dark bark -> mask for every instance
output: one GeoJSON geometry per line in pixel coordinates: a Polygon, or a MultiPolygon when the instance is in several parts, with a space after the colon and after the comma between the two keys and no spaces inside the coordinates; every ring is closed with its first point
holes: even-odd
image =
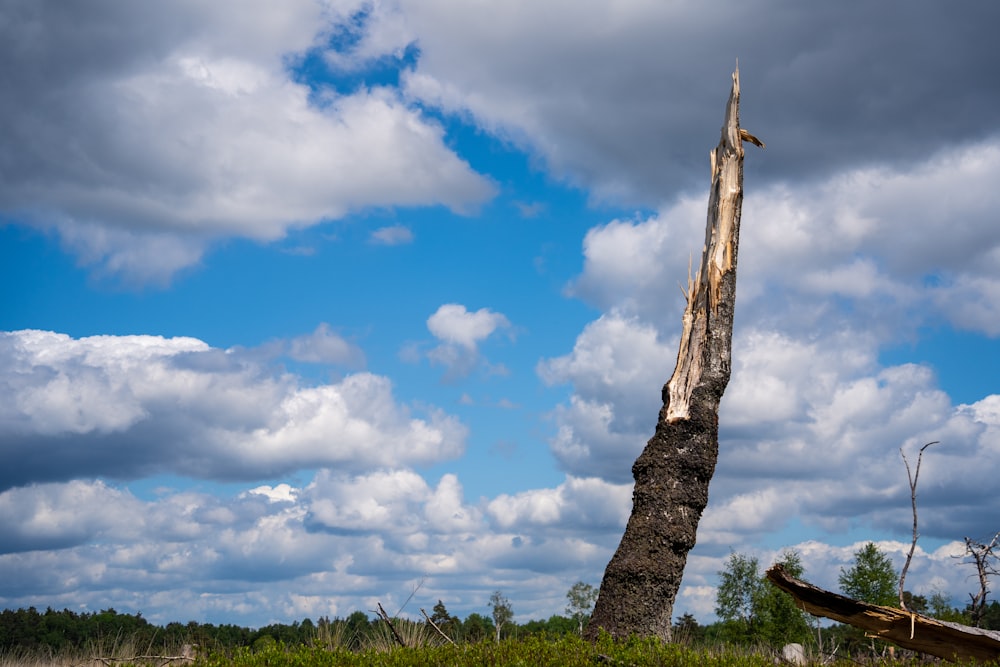
{"type": "Polygon", "coordinates": [[[708,490],[718,455],[718,406],[730,378],[731,342],[735,299],[738,240],[742,197],[743,151],[741,140],[763,145],[739,126],[739,70],[733,73],[733,82],[720,143],[711,156],[712,176],[705,244],[697,277],[688,279],[682,334],[675,371],[663,389],[663,402],[656,430],[632,468],[635,481],[632,512],[621,543],[607,567],[587,633],[593,639],[603,629],[617,638],[633,634],[670,639],[672,611],[689,550],[695,545],[697,526],[708,499],[708,490]]]}

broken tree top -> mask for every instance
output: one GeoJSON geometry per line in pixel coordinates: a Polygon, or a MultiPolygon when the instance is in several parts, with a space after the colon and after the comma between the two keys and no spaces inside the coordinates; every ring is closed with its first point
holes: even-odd
{"type": "Polygon", "coordinates": [[[718,456],[718,406],[730,376],[732,324],[735,305],[736,270],[742,190],[743,139],[763,145],[739,127],[739,70],[734,72],[720,141],[711,155],[712,179],[704,246],[696,278],[689,276],[676,369],[664,389],[656,431],[633,466],[634,485],[632,512],[619,546],[606,569],[587,635],[594,639],[601,628],[618,638],[633,634],[670,639],[673,607],[688,553],[695,543],[697,527],[708,500],[708,488],[718,456]]]}
{"type": "Polygon", "coordinates": [[[723,372],[728,381],[730,361],[729,342],[715,339],[714,351],[708,340],[720,329],[731,331],[731,314],[718,326],[713,326],[723,297],[725,278],[729,277],[730,289],[734,291],[742,197],[743,150],[742,141],[746,140],[760,147],[765,146],[761,141],[739,126],[739,99],[740,95],[739,68],[732,75],[733,82],[719,144],[710,154],[711,183],[705,241],[696,280],[692,279],[689,271],[682,333],[675,370],[667,385],[667,420],[672,421],[689,418],[692,391],[702,382],[705,371],[723,372]]]}

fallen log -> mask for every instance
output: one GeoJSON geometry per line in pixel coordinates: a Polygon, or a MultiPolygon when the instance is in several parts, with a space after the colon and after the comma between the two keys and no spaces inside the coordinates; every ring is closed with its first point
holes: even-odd
{"type": "Polygon", "coordinates": [[[793,597],[800,608],[807,612],[854,626],[873,636],[907,649],[954,661],[974,660],[979,661],[1000,661],[1000,632],[986,630],[939,620],[896,608],[866,603],[822,589],[788,575],[780,564],[767,570],[766,576],[773,584],[793,597]]]}

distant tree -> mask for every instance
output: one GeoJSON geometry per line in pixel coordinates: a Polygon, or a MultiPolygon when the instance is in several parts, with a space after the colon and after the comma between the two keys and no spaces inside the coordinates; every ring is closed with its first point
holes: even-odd
{"type": "Polygon", "coordinates": [[[855,599],[873,604],[891,606],[897,602],[898,598],[896,589],[898,576],[889,557],[873,542],[868,542],[854,554],[854,565],[845,571],[842,567],[838,580],[841,590],[847,595],[855,599]]]}
{"type": "Polygon", "coordinates": [[[474,642],[478,642],[494,634],[494,625],[492,620],[477,613],[471,613],[461,624],[461,636],[465,641],[474,642]]]}
{"type": "Polygon", "coordinates": [[[594,586],[578,580],[569,590],[566,595],[568,602],[566,609],[567,614],[578,624],[578,633],[582,636],[585,624],[589,620],[598,592],[594,586]]]}
{"type": "Polygon", "coordinates": [[[42,650],[50,652],[72,649],[81,649],[88,646],[98,649],[111,648],[110,644],[122,637],[127,637],[137,645],[149,646],[151,650],[160,650],[167,639],[165,629],[151,625],[139,612],[132,614],[117,612],[112,608],[98,612],[77,613],[66,609],[58,611],[48,607],[43,614],[33,607],[24,609],[0,611],[0,655],[4,655],[15,649],[31,651],[42,650]]]}
{"type": "MultiPolygon", "coordinates": [[[[779,646],[792,642],[806,642],[811,634],[806,616],[795,604],[793,599],[770,582],[759,570],[757,558],[733,552],[727,561],[725,569],[719,572],[720,582],[717,592],[716,613],[721,620],[721,626],[711,630],[712,635],[720,640],[741,643],[763,642],[773,646],[779,646]]],[[[794,550],[786,550],[778,561],[791,576],[802,578],[804,571],[800,556],[794,550]]]]}
{"type": "Polygon", "coordinates": [[[705,636],[705,628],[701,627],[696,619],[691,613],[685,613],[677,619],[673,626],[672,640],[679,643],[693,644],[702,641],[705,636]]]}
{"type": "MultiPolygon", "coordinates": [[[[838,580],[841,590],[849,597],[872,604],[887,606],[894,606],[899,603],[898,586],[898,576],[888,556],[873,542],[868,542],[854,553],[854,565],[847,569],[842,568],[838,580]]],[[[849,627],[844,630],[843,641],[844,648],[850,651],[859,650],[866,644],[873,655],[884,654],[888,646],[882,642],[867,636],[859,628],[849,627]]]]}
{"type": "Polygon", "coordinates": [[[935,619],[964,624],[969,624],[970,620],[967,615],[957,608],[952,605],[948,597],[942,591],[937,590],[933,592],[928,600],[928,606],[927,613],[935,619]]]}
{"type": "Polygon", "coordinates": [[[984,629],[996,631],[1000,630],[1000,604],[994,599],[990,604],[985,606],[982,614],[980,627],[984,629]]]}
{"type": "Polygon", "coordinates": [[[926,614],[929,609],[929,603],[927,597],[922,595],[912,593],[911,591],[904,591],[903,598],[906,610],[921,614],[926,614]]]}
{"type": "Polygon", "coordinates": [[[571,618],[560,615],[552,615],[546,620],[531,620],[525,623],[518,625],[518,632],[521,637],[532,635],[543,635],[555,638],[577,633],[577,623],[571,618]]]}
{"type": "Polygon", "coordinates": [[[256,653],[266,652],[272,650],[277,646],[277,642],[273,636],[269,634],[265,634],[260,636],[253,641],[251,648],[256,653]]]}
{"type": "Polygon", "coordinates": [[[764,589],[759,570],[757,558],[733,552],[727,560],[725,568],[719,572],[720,581],[717,591],[715,611],[717,616],[725,622],[725,627],[731,640],[748,642],[756,631],[757,614],[764,589]]]}
{"type": "Polygon", "coordinates": [[[440,627],[445,624],[449,623],[453,618],[447,610],[446,606],[440,598],[432,610],[431,620],[440,627]]]}
{"type": "MultiPolygon", "coordinates": [[[[758,637],[770,645],[779,647],[789,643],[805,643],[812,636],[807,618],[804,612],[796,606],[794,599],[769,581],[765,575],[762,579],[762,589],[754,614],[758,621],[758,637]]],[[[789,575],[801,579],[805,575],[800,555],[794,550],[785,550],[777,562],[789,575]]]]}
{"type": "Polygon", "coordinates": [[[578,629],[573,619],[565,616],[553,614],[545,623],[546,627],[546,633],[553,636],[562,636],[574,633],[578,629]]]}
{"type": "Polygon", "coordinates": [[[454,640],[458,630],[459,620],[448,612],[444,603],[439,599],[437,603],[433,608],[430,620],[446,635],[454,640]]]}
{"type": "Polygon", "coordinates": [[[500,640],[502,628],[513,620],[513,613],[511,605],[508,599],[503,595],[501,591],[497,590],[490,596],[489,606],[491,607],[497,641],[500,640]]]}
{"type": "Polygon", "coordinates": [[[347,643],[350,647],[357,648],[362,647],[371,634],[372,625],[368,615],[361,611],[354,611],[346,619],[346,627],[347,643]]]}
{"type": "Polygon", "coordinates": [[[969,594],[971,601],[968,611],[972,624],[977,627],[984,627],[982,620],[986,610],[986,598],[990,591],[989,586],[989,577],[998,575],[997,562],[1000,558],[994,550],[1000,548],[1000,532],[997,532],[989,542],[973,540],[965,537],[966,549],[965,557],[973,559],[965,561],[976,565],[980,590],[975,594],[969,594]]]}

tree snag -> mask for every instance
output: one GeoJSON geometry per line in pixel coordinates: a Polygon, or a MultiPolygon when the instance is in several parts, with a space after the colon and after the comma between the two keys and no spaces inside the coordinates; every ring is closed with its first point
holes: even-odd
{"type": "Polygon", "coordinates": [[[999,574],[994,563],[998,556],[993,552],[1000,542],[1000,533],[996,533],[989,543],[973,541],[969,537],[965,537],[966,549],[966,555],[972,558],[977,568],[978,578],[980,589],[976,594],[969,594],[971,600],[970,609],[971,620],[974,626],[979,627],[986,609],[986,599],[989,592],[989,582],[988,577],[999,574]]]}
{"type": "Polygon", "coordinates": [[[918,537],[918,519],[916,499],[916,493],[923,451],[929,447],[939,442],[933,441],[922,446],[919,451],[915,473],[911,473],[909,463],[901,446],[900,451],[907,472],[911,494],[911,503],[913,520],[911,545],[899,577],[898,593],[900,608],[907,611],[904,596],[905,578],[913,557],[918,537]]]}
{"type": "Polygon", "coordinates": [[[710,155],[712,177],[704,248],[696,279],[689,272],[681,338],[675,370],[662,391],[663,403],[655,433],[631,469],[635,480],[632,512],[620,545],[606,569],[595,608],[586,635],[593,640],[602,628],[617,638],[633,634],[670,639],[672,611],[689,550],[695,545],[697,526],[708,499],[708,488],[716,463],[718,451],[718,406],[730,378],[732,329],[735,300],[737,253],[742,197],[744,139],[762,147],[762,143],[739,126],[739,68],[734,73],[719,144],[710,155]]]}

